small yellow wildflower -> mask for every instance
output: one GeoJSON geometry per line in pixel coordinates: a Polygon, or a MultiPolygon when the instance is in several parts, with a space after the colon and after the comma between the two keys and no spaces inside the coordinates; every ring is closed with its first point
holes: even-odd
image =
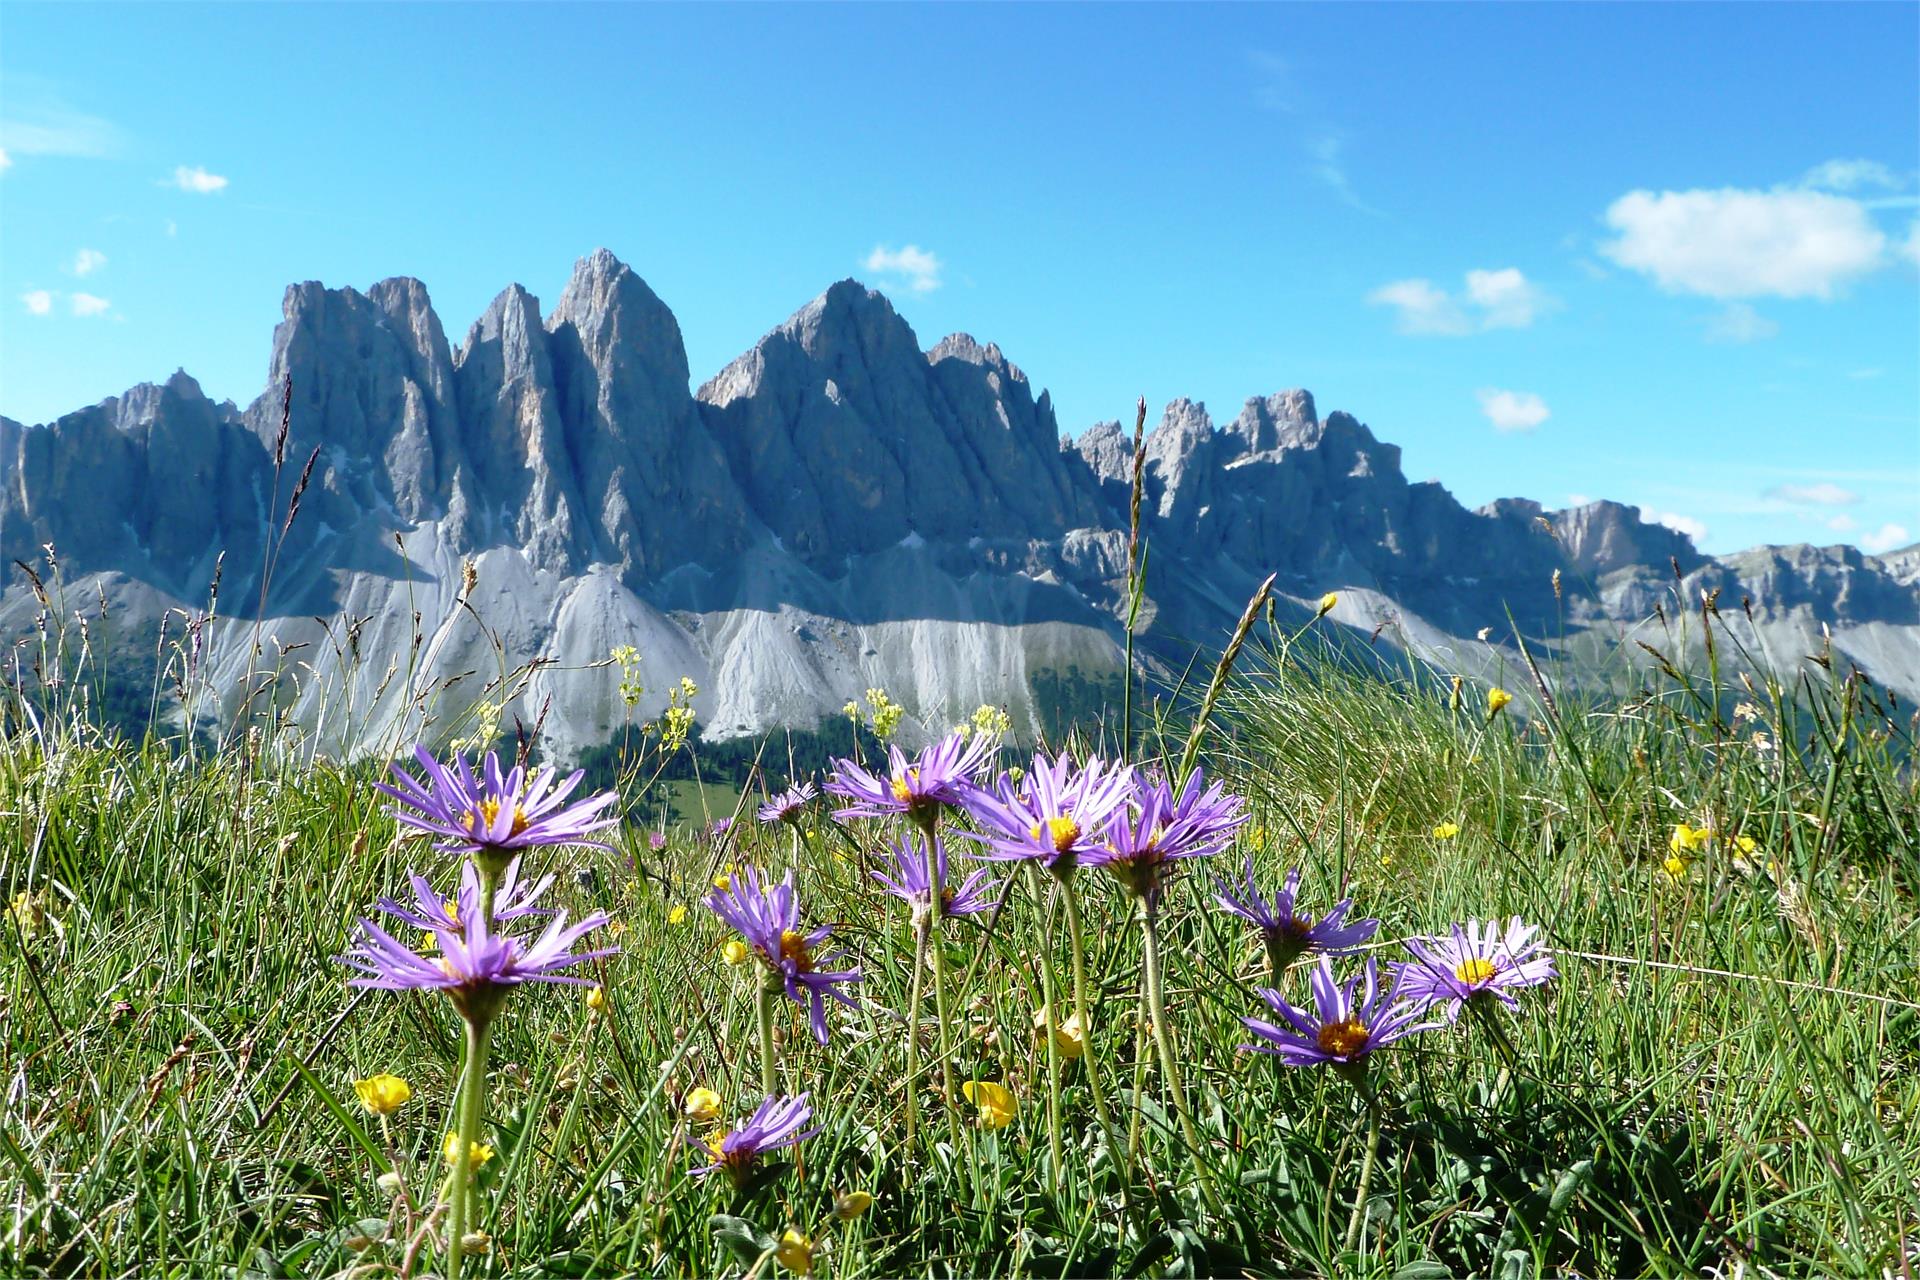
{"type": "Polygon", "coordinates": [[[1050,1031],[1056,1053],[1063,1058],[1075,1061],[1083,1056],[1086,1048],[1084,1030],[1078,1014],[1071,1015],[1056,1026],[1051,1026],[1051,1016],[1049,1008],[1043,1005],[1034,1013],[1033,1022],[1036,1032],[1044,1034],[1050,1031]]]}
{"type": "Polygon", "coordinates": [[[676,904],[669,910],[667,918],[669,924],[678,925],[686,919],[687,911],[684,905],[676,904]]]}
{"type": "Polygon", "coordinates": [[[836,1193],[834,1210],[836,1217],[843,1221],[850,1221],[860,1216],[874,1203],[874,1196],[865,1190],[849,1190],[836,1193]]]}
{"type": "Polygon", "coordinates": [[[353,1086],[358,1099],[368,1112],[377,1116],[388,1115],[409,1101],[412,1095],[409,1084],[403,1079],[392,1074],[382,1073],[368,1078],[354,1081],[353,1086]]]}
{"type": "Polygon", "coordinates": [[[1671,854],[1662,864],[1661,872],[1667,879],[1669,883],[1678,884],[1684,879],[1690,864],[1685,860],[1676,854],[1671,854]]]}
{"type": "Polygon", "coordinates": [[[976,1107],[981,1126],[988,1129],[1000,1129],[1013,1122],[1016,1116],[1017,1104],[1011,1092],[999,1083],[984,1081],[966,1081],[962,1088],[963,1096],[976,1107]]]}
{"type": "Polygon", "coordinates": [[[808,1237],[796,1227],[787,1227],[774,1251],[775,1257],[782,1266],[798,1275],[808,1275],[812,1272],[814,1245],[808,1237]]]}
{"type": "Polygon", "coordinates": [[[1676,854],[1683,854],[1705,848],[1713,838],[1710,828],[1695,828],[1685,823],[1675,824],[1669,842],[1669,849],[1676,854]]]}
{"type": "Polygon", "coordinates": [[[724,871],[714,876],[711,883],[714,888],[723,892],[730,891],[732,874],[738,870],[737,863],[728,863],[724,871]]]}
{"type": "Polygon", "coordinates": [[[1488,713],[1490,719],[1498,714],[1513,701],[1513,696],[1502,688],[1495,687],[1489,690],[1487,697],[1488,713]]]}
{"type": "Polygon", "coordinates": [[[1735,841],[1736,847],[1743,853],[1750,854],[1756,851],[1758,847],[1757,842],[1753,837],[1744,834],[1737,837],[1735,841]]]}
{"type": "Polygon", "coordinates": [[[608,1005],[608,998],[603,986],[595,985],[586,993],[585,1002],[590,1011],[597,1014],[604,1012],[608,1005]]]}
{"type": "Polygon", "coordinates": [[[697,1087],[686,1093],[682,1106],[684,1114],[691,1119],[703,1123],[713,1121],[722,1114],[723,1102],[719,1094],[713,1090],[705,1087],[697,1087]]]}
{"type": "Polygon", "coordinates": [[[1431,830],[1432,837],[1438,840],[1451,840],[1459,834],[1461,829],[1457,823],[1449,821],[1437,825],[1431,830]]]}
{"type": "Polygon", "coordinates": [[[1327,592],[1320,600],[1316,617],[1323,617],[1332,611],[1337,606],[1339,597],[1337,592],[1327,592]]]}
{"type": "MultiPolygon", "coordinates": [[[[483,1166],[492,1159],[495,1150],[489,1145],[475,1140],[470,1147],[471,1166],[476,1169],[483,1166]]],[[[459,1134],[449,1132],[445,1137],[443,1143],[443,1156],[449,1165],[456,1163],[459,1155],[459,1134]]]]}
{"type": "Polygon", "coordinates": [[[749,948],[743,941],[737,938],[729,938],[722,947],[722,955],[725,962],[731,966],[737,966],[746,962],[750,956],[749,948]]]}
{"type": "Polygon", "coordinates": [[[48,912],[44,893],[38,894],[22,890],[13,897],[6,913],[14,927],[18,930],[21,940],[30,942],[50,927],[57,935],[63,932],[61,923],[48,912]]]}
{"type": "Polygon", "coordinates": [[[609,937],[617,939],[627,933],[628,925],[624,920],[612,920],[605,927],[606,932],[609,937]]]}

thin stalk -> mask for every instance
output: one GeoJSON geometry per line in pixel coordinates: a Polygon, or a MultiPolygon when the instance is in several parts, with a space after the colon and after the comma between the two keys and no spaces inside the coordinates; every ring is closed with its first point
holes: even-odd
{"type": "Polygon", "coordinates": [[[770,1097],[779,1093],[774,1036],[774,1017],[775,977],[769,976],[759,984],[757,996],[757,1016],[759,1029],[761,1082],[765,1095],[770,1097]]]}
{"type": "Polygon", "coordinates": [[[916,1132],[918,1118],[919,1064],[918,1031],[925,984],[924,979],[927,960],[928,932],[926,921],[924,917],[914,923],[914,948],[907,1018],[906,1077],[907,1094],[906,1141],[910,1149],[916,1132]]]}
{"type": "Polygon", "coordinates": [[[490,1040],[490,1022],[467,1021],[466,1025],[465,1062],[460,1091],[457,1148],[454,1163],[449,1220],[448,1280],[458,1280],[461,1270],[464,1238],[472,1224],[471,1210],[475,1196],[472,1185],[474,1145],[478,1142],[484,1118],[485,1102],[485,1076],[490,1040]]]}
{"type": "Polygon", "coordinates": [[[943,888],[938,872],[937,857],[938,845],[934,832],[936,817],[923,824],[925,869],[929,890],[926,931],[931,954],[940,1061],[939,1081],[954,1147],[958,1148],[959,1119],[951,1079],[951,1065],[953,1054],[941,930],[943,915],[943,888]]]}
{"type": "Polygon", "coordinates": [[[1203,1146],[1185,1094],[1174,1051],[1170,1027],[1165,1016],[1162,988],[1161,961],[1156,905],[1149,899],[1142,916],[1144,943],[1143,969],[1152,1034],[1158,1051],[1164,1082],[1171,1095],[1187,1143],[1193,1155],[1203,1191],[1211,1207],[1218,1213],[1219,1207],[1206,1171],[1203,1146]]]}
{"type": "MultiPolygon", "coordinates": [[[[1047,1024],[1043,1029],[1047,1062],[1049,1147],[1050,1151],[1049,1183],[1052,1194],[1059,1195],[1063,1158],[1059,1053],[1052,1024],[1058,1015],[1053,979],[1051,956],[1044,952],[1038,957],[1043,1001],[1048,1013],[1047,1024]]],[[[1037,866],[1029,861],[1028,868],[1036,899],[1040,896],[1041,879],[1037,866]]],[[[1043,934],[1043,940],[1051,934],[1043,934]]]]}
{"type": "Polygon", "coordinates": [[[1079,1020],[1084,1044],[1083,1059],[1097,1119],[1112,1148],[1112,1122],[1097,1061],[1097,1044],[1093,1019],[1093,1007],[1089,998],[1088,970],[1085,959],[1085,942],[1082,916],[1077,890],[1070,875],[1061,880],[1071,949],[1074,987],[1075,1013],[1079,1020]]]}
{"type": "Polygon", "coordinates": [[[1370,1186],[1376,1164],[1380,1135],[1379,1110],[1370,1097],[1365,1100],[1369,1119],[1368,1137],[1355,1200],[1343,1242],[1343,1252],[1352,1252],[1357,1248],[1364,1223],[1370,1186]]]}

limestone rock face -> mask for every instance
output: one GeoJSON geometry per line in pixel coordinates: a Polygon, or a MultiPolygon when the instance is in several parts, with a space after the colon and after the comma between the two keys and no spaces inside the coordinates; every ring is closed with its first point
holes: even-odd
{"type": "MultiPolygon", "coordinates": [[[[633,270],[603,249],[581,260],[551,313],[518,284],[503,290],[452,348],[419,280],[392,278],[360,292],[308,282],[288,289],[263,395],[244,411],[210,401],[184,372],[38,427],[0,419],[0,555],[44,568],[51,543],[62,574],[131,619],[202,605],[222,554],[223,592],[199,662],[223,715],[262,664],[252,650],[264,576],[266,644],[302,676],[277,706],[327,751],[386,750],[396,737],[445,733],[475,703],[530,726],[562,757],[655,713],[681,674],[703,684],[696,711],[715,735],[815,724],[876,685],[909,708],[909,733],[938,733],[985,701],[1008,705],[1024,732],[1039,725],[1048,687],[1113,677],[1120,665],[1134,441],[1118,421],[1064,439],[1049,397],[995,346],[958,333],[927,348],[885,297],[849,280],[831,286],[694,392],[676,318],[633,270]],[[630,643],[643,653],[641,704],[627,708],[607,652],[630,643]],[[310,457],[313,469],[291,524],[287,509],[310,457]]],[[[1306,390],[1249,399],[1223,428],[1196,401],[1172,400],[1144,440],[1142,536],[1150,554],[1139,651],[1171,670],[1232,625],[1253,586],[1271,573],[1296,624],[1327,590],[1342,593],[1334,618],[1460,671],[1512,661],[1482,629],[1576,650],[1585,631],[1603,642],[1654,613],[1695,610],[1706,592],[1752,643],[1790,657],[1830,646],[1909,698],[1920,698],[1920,546],[1876,557],[1845,547],[1766,547],[1716,558],[1629,506],[1603,501],[1557,512],[1517,497],[1468,511],[1437,482],[1409,483],[1398,450],[1346,412],[1322,413],[1306,390]]],[[[0,597],[0,631],[19,635],[44,608],[20,577],[0,597]]]]}

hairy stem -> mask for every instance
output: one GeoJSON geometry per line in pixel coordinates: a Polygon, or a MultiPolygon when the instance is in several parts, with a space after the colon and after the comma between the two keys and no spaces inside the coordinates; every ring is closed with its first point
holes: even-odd
{"type": "Polygon", "coordinates": [[[1202,1188],[1210,1205],[1219,1210],[1206,1170],[1203,1146],[1185,1094],[1174,1051],[1171,1029],[1165,1016],[1162,988],[1161,957],[1156,904],[1149,898],[1143,913],[1144,954],[1143,966],[1151,1031],[1158,1052],[1164,1083],[1171,1096],[1183,1133],[1200,1175],[1202,1188]]]}
{"type": "Polygon", "coordinates": [[[774,1036],[774,1003],[777,977],[770,976],[760,983],[757,996],[757,1014],[759,1030],[761,1082],[765,1095],[770,1097],[778,1094],[778,1082],[774,1036]]]}
{"type": "Polygon", "coordinates": [[[1368,1136],[1354,1204],[1343,1241],[1343,1251],[1351,1252],[1357,1248],[1366,1216],[1366,1209],[1372,1177],[1375,1169],[1380,1136],[1379,1110],[1369,1097],[1366,1102],[1369,1120],[1368,1136]]]}
{"type": "Polygon", "coordinates": [[[449,1280],[458,1280],[461,1270],[464,1237],[475,1223],[471,1212],[476,1196],[471,1184],[473,1176],[473,1150],[479,1139],[485,1112],[485,1077],[490,1040],[490,1023],[469,1021],[466,1025],[465,1062],[459,1098],[459,1123],[450,1202],[448,1268],[449,1280]]]}
{"type": "Polygon", "coordinates": [[[1085,959],[1085,936],[1077,891],[1072,878],[1062,880],[1073,969],[1075,1013],[1079,1020],[1084,1044],[1083,1060],[1097,1119],[1108,1140],[1110,1150],[1114,1150],[1112,1122],[1099,1069],[1093,1010],[1089,997],[1088,971],[1085,959]]]}

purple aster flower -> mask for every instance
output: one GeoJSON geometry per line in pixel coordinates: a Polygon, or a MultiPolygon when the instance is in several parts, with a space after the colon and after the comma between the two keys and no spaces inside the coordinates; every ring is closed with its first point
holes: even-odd
{"type": "Polygon", "coordinates": [[[650,850],[657,852],[664,850],[667,846],[668,842],[667,836],[662,832],[658,831],[649,832],[648,841],[650,850]]]}
{"type": "Polygon", "coordinates": [[[1123,811],[1133,792],[1134,776],[1130,767],[1093,759],[1081,770],[1064,754],[1050,762],[1037,753],[1031,771],[1017,784],[1004,773],[991,791],[977,789],[967,805],[984,830],[974,837],[989,846],[978,855],[985,859],[1011,861],[1037,859],[1057,874],[1069,874],[1082,858],[1097,851],[1108,821],[1123,811]]]}
{"type": "Polygon", "coordinates": [[[1414,960],[1397,965],[1397,989],[1409,998],[1442,1005],[1449,1021],[1457,1020],[1461,1007],[1478,996],[1490,995],[1510,1007],[1517,1007],[1514,989],[1546,984],[1557,976],[1553,960],[1537,938],[1539,927],[1527,925],[1516,915],[1504,924],[1490,919],[1483,927],[1478,920],[1452,926],[1451,935],[1411,939],[1403,943],[1414,960]]]}
{"type": "Polygon", "coordinates": [[[722,840],[731,829],[733,821],[731,817],[723,817],[712,821],[709,828],[709,836],[716,841],[722,840]]]}
{"type": "Polygon", "coordinates": [[[768,824],[779,822],[797,822],[806,805],[816,797],[818,792],[810,780],[791,787],[773,797],[758,807],[756,815],[760,822],[768,824]]]}
{"type": "Polygon", "coordinates": [[[1312,975],[1311,986],[1316,1008],[1311,1012],[1294,1007],[1272,988],[1256,988],[1257,993],[1284,1025],[1253,1018],[1241,1019],[1259,1040],[1241,1048],[1275,1055],[1293,1066],[1332,1065],[1350,1074],[1364,1070],[1367,1057],[1375,1050],[1414,1033],[1431,1029],[1438,1024],[1416,1022],[1424,1010],[1420,1004],[1402,999],[1397,991],[1383,995],[1377,988],[1377,962],[1369,957],[1361,974],[1342,986],[1336,982],[1330,957],[1321,956],[1312,975]]]}
{"type": "Polygon", "coordinates": [[[693,1175],[702,1176],[724,1168],[737,1185],[744,1183],[755,1161],[765,1153],[794,1145],[818,1133],[821,1126],[803,1130],[812,1115],[807,1094],[803,1093],[791,1098],[767,1097],[748,1120],[738,1128],[710,1138],[704,1144],[704,1154],[711,1157],[710,1163],[692,1170],[693,1175]]]}
{"type": "Polygon", "coordinates": [[[782,983],[789,998],[809,1008],[812,1031],[822,1045],[829,1039],[823,997],[830,997],[852,1008],[858,1004],[835,985],[861,980],[859,969],[837,971],[822,969],[845,953],[818,954],[832,931],[826,925],[805,933],[800,927],[800,914],[794,891],[792,871],[779,884],[766,882],[753,867],[742,867],[723,889],[717,888],[701,902],[743,936],[782,983]]]}
{"type": "Polygon", "coordinates": [[[618,816],[601,812],[618,799],[611,790],[567,807],[564,803],[585,775],[581,770],[556,783],[556,770],[544,767],[530,776],[523,765],[503,774],[496,753],[488,753],[477,776],[465,756],[455,753],[451,767],[440,764],[424,746],[418,746],[414,754],[426,775],[417,779],[397,763],[392,766],[395,785],[376,784],[377,788],[401,802],[390,811],[399,824],[442,837],[441,849],[498,861],[523,848],[541,845],[577,844],[606,849],[610,846],[587,837],[620,821],[618,816]]]}
{"type": "Polygon", "coordinates": [[[1245,820],[1239,797],[1225,794],[1221,784],[1206,788],[1201,770],[1195,768],[1176,797],[1168,783],[1136,776],[1129,806],[1113,814],[1107,825],[1104,842],[1084,859],[1085,865],[1106,867],[1135,895],[1153,902],[1181,859],[1214,856],[1231,840],[1234,829],[1245,820]]]}
{"type": "MultiPolygon", "coordinates": [[[[462,931],[465,917],[476,909],[482,895],[479,870],[471,860],[462,862],[460,887],[454,897],[442,900],[425,877],[409,870],[408,876],[415,893],[415,906],[407,906],[388,896],[375,902],[380,910],[416,928],[430,933],[462,931]]],[[[517,855],[505,866],[495,892],[493,918],[495,923],[531,914],[553,914],[535,905],[555,883],[552,873],[531,884],[522,884],[517,876],[521,860],[517,855]]]]}
{"type": "MultiPolygon", "coordinates": [[[[607,923],[607,915],[598,911],[569,926],[565,911],[556,912],[542,933],[532,940],[493,932],[491,923],[476,910],[468,910],[460,928],[433,928],[438,958],[413,951],[368,918],[359,920],[359,944],[338,959],[359,972],[349,985],[372,989],[443,991],[465,1018],[481,1023],[490,1020],[512,987],[531,980],[592,986],[591,981],[559,972],[588,960],[617,953],[617,947],[580,953],[571,950],[586,933],[607,923]]],[[[382,903],[387,913],[414,925],[445,913],[445,904],[428,887],[415,912],[382,903]]]]}
{"type": "Polygon", "coordinates": [[[1220,908],[1257,926],[1262,931],[1276,974],[1301,955],[1313,952],[1337,954],[1352,950],[1371,940],[1381,923],[1373,917],[1346,922],[1353,905],[1352,899],[1342,899],[1320,918],[1297,910],[1297,894],[1301,876],[1299,868],[1290,869],[1280,890],[1269,901],[1255,881],[1253,855],[1247,855],[1242,885],[1231,887],[1216,881],[1216,901],[1220,908]]]}
{"type": "Polygon", "coordinates": [[[924,749],[916,758],[909,760],[897,746],[888,747],[888,769],[885,775],[870,772],[851,759],[838,759],[824,789],[854,802],[832,813],[836,819],[901,815],[929,830],[944,807],[968,804],[976,789],[975,777],[993,755],[997,741],[990,735],[978,734],[969,739],[957,731],[924,749]]]}
{"type": "Polygon", "coordinates": [[[930,904],[926,854],[927,842],[931,840],[934,852],[935,872],[941,891],[941,916],[946,917],[973,914],[998,907],[999,901],[988,896],[999,884],[986,878],[991,874],[985,869],[974,871],[956,890],[949,881],[947,854],[944,844],[937,836],[907,836],[895,843],[885,870],[876,870],[869,874],[910,905],[916,927],[926,917],[930,904]]]}

